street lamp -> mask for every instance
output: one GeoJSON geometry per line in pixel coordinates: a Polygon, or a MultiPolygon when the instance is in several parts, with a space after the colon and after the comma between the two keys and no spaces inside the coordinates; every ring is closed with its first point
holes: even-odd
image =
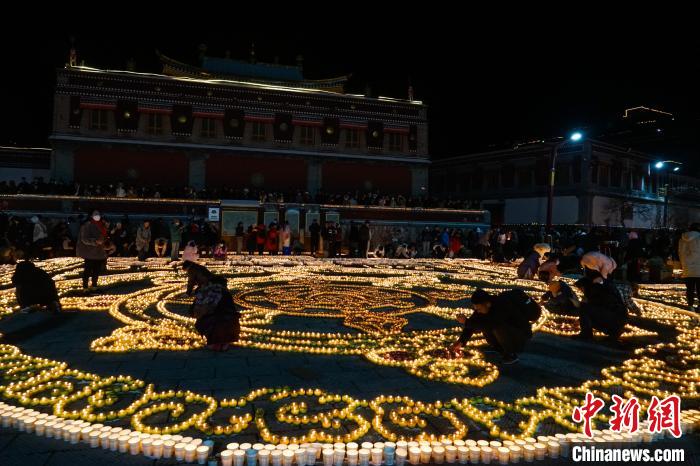
{"type": "MultiPolygon", "coordinates": [[[[669,180],[669,171],[667,168],[665,171],[666,177],[663,194],[664,194],[664,201],[663,222],[664,228],[668,228],[669,192],[670,185],[669,180]]],[[[658,170],[660,170],[667,166],[667,164],[674,165],[673,172],[678,172],[682,164],[683,163],[671,160],[666,160],[662,161],[659,161],[654,164],[654,167],[658,170]]]]}
{"type": "Polygon", "coordinates": [[[575,132],[570,135],[570,137],[558,143],[553,147],[550,172],[547,210],[546,221],[546,231],[549,232],[552,226],[552,218],[554,194],[554,188],[556,169],[556,161],[559,149],[570,142],[580,142],[583,138],[583,134],[580,132],[575,132]]]}

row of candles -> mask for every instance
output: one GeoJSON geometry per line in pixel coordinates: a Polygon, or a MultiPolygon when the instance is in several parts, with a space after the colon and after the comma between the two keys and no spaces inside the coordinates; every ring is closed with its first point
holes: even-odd
{"type": "MultiPolygon", "coordinates": [[[[647,430],[649,423],[643,422],[641,431],[634,433],[616,433],[609,430],[593,430],[593,437],[572,433],[504,441],[468,440],[364,442],[360,444],[352,442],[290,444],[230,443],[217,456],[222,466],[274,466],[313,466],[320,460],[324,466],[381,466],[394,466],[453,463],[494,463],[505,464],[568,457],[573,446],[592,443],[599,447],[618,448],[651,442],[663,437],[663,433],[652,433],[647,430]]],[[[217,460],[212,454],[213,441],[175,435],[149,435],[122,428],[65,419],[28,409],[13,406],[0,402],[0,418],[3,426],[49,438],[61,439],[76,444],[81,442],[88,443],[91,447],[157,459],[172,458],[180,462],[217,465],[217,460]]],[[[684,433],[689,433],[700,427],[700,410],[688,410],[683,413],[682,425],[684,433]]]]}

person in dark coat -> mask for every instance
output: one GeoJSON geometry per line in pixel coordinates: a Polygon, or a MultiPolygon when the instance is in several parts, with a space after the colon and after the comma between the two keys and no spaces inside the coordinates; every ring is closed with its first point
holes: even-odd
{"type": "Polygon", "coordinates": [[[367,258],[368,251],[371,238],[371,232],[370,228],[369,221],[365,221],[365,222],[359,229],[359,257],[363,258],[367,258]]]}
{"type": "Polygon", "coordinates": [[[571,315],[578,315],[578,308],[580,305],[578,298],[571,287],[566,282],[559,280],[549,280],[548,285],[549,291],[543,294],[540,301],[547,309],[556,314],[571,315]]]}
{"type": "Polygon", "coordinates": [[[359,229],[356,223],[351,221],[348,239],[349,243],[349,253],[350,257],[359,257],[359,229]]]}
{"type": "Polygon", "coordinates": [[[321,226],[315,218],[311,224],[308,228],[310,236],[311,243],[310,252],[314,257],[318,251],[320,243],[320,238],[321,226]]]}
{"type": "Polygon", "coordinates": [[[583,291],[584,297],[579,310],[580,333],[577,337],[578,339],[589,340],[593,338],[593,329],[598,330],[606,334],[610,339],[617,341],[624,330],[624,327],[628,320],[628,310],[618,290],[612,283],[605,281],[600,273],[596,271],[589,271],[588,276],[576,281],[575,286],[583,291]]]}
{"type": "Polygon", "coordinates": [[[105,244],[108,238],[107,227],[101,219],[100,212],[96,210],[91,213],[91,218],[81,226],[77,243],[76,244],[76,255],[84,259],[84,266],[82,278],[83,289],[87,289],[89,279],[91,279],[91,286],[96,288],[99,276],[106,266],[107,253],[105,249],[105,244]]]}
{"type": "Polygon", "coordinates": [[[539,269],[540,263],[540,255],[538,251],[533,251],[517,266],[517,274],[518,278],[525,279],[531,279],[537,275],[539,269]]]}
{"type": "Polygon", "coordinates": [[[208,348],[215,351],[226,351],[231,343],[238,341],[240,336],[240,313],[226,285],[226,279],[215,275],[205,267],[190,261],[185,261],[183,268],[188,275],[187,293],[195,298],[189,313],[196,319],[195,330],[206,338],[208,348]]]}
{"type": "Polygon", "coordinates": [[[522,351],[526,343],[532,336],[531,325],[523,309],[518,309],[513,300],[503,294],[496,296],[490,294],[482,289],[478,289],[472,294],[471,301],[475,312],[468,318],[462,315],[458,316],[458,320],[464,327],[461,335],[457,342],[451,345],[451,350],[457,352],[466,344],[475,332],[481,332],[489,345],[503,355],[503,364],[511,364],[518,361],[517,352],[522,351]]]}
{"type": "Polygon", "coordinates": [[[56,288],[55,283],[48,273],[38,267],[33,263],[29,261],[22,261],[16,265],[14,273],[12,277],[12,283],[15,287],[16,298],[19,305],[22,310],[38,305],[47,307],[47,309],[55,313],[61,310],[60,300],[56,288]]]}

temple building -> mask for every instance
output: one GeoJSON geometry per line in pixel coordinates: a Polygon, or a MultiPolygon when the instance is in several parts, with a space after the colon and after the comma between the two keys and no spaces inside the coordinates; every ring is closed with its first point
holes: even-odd
{"type": "Polygon", "coordinates": [[[349,94],[345,92],[346,76],[317,80],[305,79],[302,67],[203,56],[200,67],[188,65],[159,54],[163,74],[96,69],[72,63],[57,71],[52,136],[51,177],[59,181],[91,183],[114,183],[116,179],[135,185],[190,186],[197,189],[223,186],[288,192],[295,191],[336,193],[359,190],[376,190],[384,193],[418,195],[427,192],[429,158],[427,108],[419,101],[349,94]]]}

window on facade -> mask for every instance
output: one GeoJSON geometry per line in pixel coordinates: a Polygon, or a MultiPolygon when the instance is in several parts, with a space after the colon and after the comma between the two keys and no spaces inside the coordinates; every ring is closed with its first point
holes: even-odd
{"type": "Polygon", "coordinates": [[[610,185],[613,187],[622,187],[622,180],[623,172],[622,168],[620,164],[616,162],[614,162],[610,172],[610,185]]]}
{"type": "Polygon", "coordinates": [[[252,139],[255,141],[264,141],[266,138],[265,123],[261,122],[253,122],[252,127],[252,139]]]}
{"type": "Polygon", "coordinates": [[[103,109],[93,109],[91,111],[90,128],[93,130],[106,131],[108,128],[108,111],[103,109]]]}
{"type": "Polygon", "coordinates": [[[352,129],[348,129],[346,132],[346,148],[356,149],[360,148],[360,140],[361,134],[360,130],[352,129]]]}
{"type": "Polygon", "coordinates": [[[602,186],[606,187],[609,185],[609,181],[610,169],[608,165],[601,164],[599,168],[599,184],[602,186]]]}
{"type": "Polygon", "coordinates": [[[398,133],[389,133],[389,151],[400,152],[403,148],[403,135],[398,133]]]}
{"type": "Polygon", "coordinates": [[[162,132],[162,115],[153,113],[147,115],[147,133],[153,135],[160,135],[162,132]]]}
{"type": "Polygon", "coordinates": [[[202,118],[201,123],[201,137],[206,138],[216,138],[216,121],[212,118],[202,118]]]}
{"type": "Polygon", "coordinates": [[[304,145],[314,145],[315,141],[315,128],[310,126],[300,126],[300,143],[304,145]]]}

